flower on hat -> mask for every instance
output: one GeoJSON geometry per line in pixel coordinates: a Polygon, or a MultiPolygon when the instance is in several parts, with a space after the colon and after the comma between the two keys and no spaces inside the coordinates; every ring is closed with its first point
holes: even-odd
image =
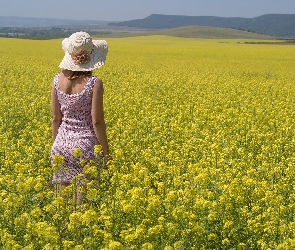
{"type": "Polygon", "coordinates": [[[85,50],[81,50],[79,51],[71,54],[71,57],[73,61],[76,65],[85,64],[89,62],[90,60],[90,54],[85,50]]]}

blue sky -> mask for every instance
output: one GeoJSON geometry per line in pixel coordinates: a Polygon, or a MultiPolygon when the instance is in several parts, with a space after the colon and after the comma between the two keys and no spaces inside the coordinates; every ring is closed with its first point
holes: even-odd
{"type": "Polygon", "coordinates": [[[164,14],[179,15],[202,16],[240,17],[254,17],[265,14],[295,14],[295,0],[103,0],[21,0],[0,0],[0,16],[40,17],[51,18],[87,20],[122,21],[143,18],[151,14],[164,14]]]}

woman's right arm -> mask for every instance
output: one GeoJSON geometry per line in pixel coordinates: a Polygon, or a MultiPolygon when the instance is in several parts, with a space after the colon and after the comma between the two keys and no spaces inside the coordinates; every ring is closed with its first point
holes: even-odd
{"type": "Polygon", "coordinates": [[[103,84],[101,80],[97,78],[94,84],[92,96],[92,108],[91,113],[92,117],[92,121],[95,133],[99,142],[102,147],[103,152],[103,156],[106,157],[108,156],[109,147],[108,142],[106,131],[106,126],[104,118],[103,101],[103,94],[104,90],[103,88],[103,84]]]}
{"type": "Polygon", "coordinates": [[[58,130],[59,127],[62,121],[62,116],[60,104],[58,100],[54,85],[55,84],[52,84],[51,95],[51,103],[52,121],[52,135],[53,141],[55,140],[58,130]]]}

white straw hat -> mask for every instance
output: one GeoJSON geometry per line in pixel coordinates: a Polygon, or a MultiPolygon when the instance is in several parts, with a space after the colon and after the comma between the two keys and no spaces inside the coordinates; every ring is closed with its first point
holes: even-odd
{"type": "Polygon", "coordinates": [[[89,34],[81,31],[82,32],[77,32],[72,34],[69,38],[65,38],[62,42],[62,48],[65,52],[65,56],[59,66],[60,68],[67,69],[73,71],[91,71],[104,65],[105,63],[108,50],[108,46],[106,40],[92,40],[89,34]]]}

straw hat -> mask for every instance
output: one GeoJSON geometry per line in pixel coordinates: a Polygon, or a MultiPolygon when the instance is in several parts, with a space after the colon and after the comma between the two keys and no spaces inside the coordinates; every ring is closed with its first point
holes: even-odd
{"type": "Polygon", "coordinates": [[[91,71],[104,65],[106,58],[108,50],[108,46],[106,40],[93,40],[88,33],[80,31],[82,32],[77,32],[72,34],[69,38],[65,38],[62,42],[62,48],[65,52],[65,56],[59,66],[60,68],[67,69],[73,71],[91,71]]]}

